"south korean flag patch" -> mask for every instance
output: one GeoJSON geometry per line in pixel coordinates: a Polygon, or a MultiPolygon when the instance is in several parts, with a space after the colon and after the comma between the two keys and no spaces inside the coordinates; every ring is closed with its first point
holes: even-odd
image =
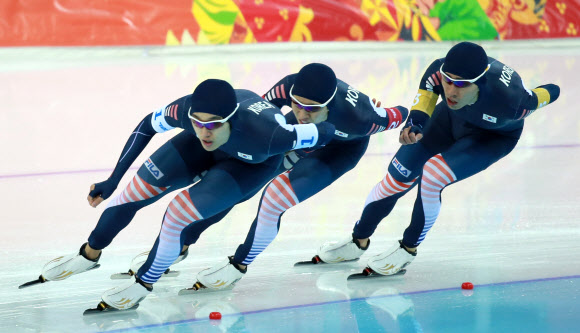
{"type": "Polygon", "coordinates": [[[497,118],[486,114],[483,114],[483,120],[493,123],[497,123],[497,118]]]}
{"type": "Polygon", "coordinates": [[[253,156],[252,155],[239,152],[238,151],[238,156],[244,159],[249,160],[253,160],[253,156]]]}

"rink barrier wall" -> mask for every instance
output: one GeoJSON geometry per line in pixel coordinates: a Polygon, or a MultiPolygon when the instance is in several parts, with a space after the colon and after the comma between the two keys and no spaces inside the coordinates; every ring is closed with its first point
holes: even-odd
{"type": "Polygon", "coordinates": [[[309,42],[396,41],[501,40],[577,38],[580,31],[580,0],[398,0],[141,0],[117,0],[113,1],[91,0],[82,1],[62,0],[22,0],[0,2],[0,46],[95,46],[152,45],[161,46],[270,43],[283,42],[309,42]]]}

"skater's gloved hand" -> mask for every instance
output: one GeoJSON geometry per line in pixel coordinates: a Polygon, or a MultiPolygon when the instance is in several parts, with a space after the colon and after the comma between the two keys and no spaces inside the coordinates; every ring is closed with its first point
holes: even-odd
{"type": "Polygon", "coordinates": [[[427,114],[421,111],[416,110],[412,110],[409,116],[405,125],[401,131],[399,141],[403,145],[414,144],[421,140],[423,136],[423,129],[425,125],[429,118],[427,114]]]}
{"type": "Polygon", "coordinates": [[[112,179],[108,179],[108,180],[98,183],[91,185],[89,194],[87,198],[89,204],[93,207],[97,207],[100,203],[109,198],[116,189],[118,183],[112,179]]]}
{"type": "Polygon", "coordinates": [[[399,141],[402,145],[414,144],[415,143],[422,139],[423,136],[422,131],[422,126],[418,125],[414,125],[410,126],[409,125],[405,127],[404,127],[400,134],[399,141]]]}

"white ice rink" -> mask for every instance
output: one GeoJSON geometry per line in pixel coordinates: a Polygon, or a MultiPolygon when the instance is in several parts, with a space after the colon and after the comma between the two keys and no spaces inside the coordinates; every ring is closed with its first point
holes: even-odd
{"type": "MultiPolygon", "coordinates": [[[[382,252],[398,239],[409,222],[416,189],[399,201],[392,214],[377,229],[370,248],[360,262],[299,269],[292,266],[295,261],[310,259],[322,242],[340,239],[350,234],[370,189],[385,175],[388,163],[398,148],[397,130],[373,135],[368,151],[357,167],[322,192],[286,212],[278,238],[255,261],[233,291],[189,296],[176,296],[179,289],[190,287],[199,271],[234,253],[238,244],[243,242],[257,209],[257,197],[235,208],[225,220],[209,229],[191,249],[189,259],[173,267],[182,272],[177,278],[163,278],[138,310],[112,316],[82,317],[82,311],[99,303],[101,292],[120,284],[108,276],[126,270],[133,256],[151,247],[159,231],[160,222],[171,195],[140,211],[132,222],[103,253],[99,269],[65,280],[18,290],[20,284],[37,278],[44,264],[55,257],[75,252],[84,243],[106,205],[93,209],[86,202],[89,185],[107,178],[132,130],[146,114],[188,93],[205,78],[227,79],[235,87],[263,93],[284,76],[313,61],[329,64],[341,79],[387,106],[402,105],[410,107],[423,72],[433,59],[444,56],[451,43],[336,44],[308,44],[174,48],[58,48],[0,49],[0,296],[0,332],[92,332],[128,329],[148,332],[580,332],[580,275],[580,106],[580,41],[571,40],[550,42],[484,42],[487,53],[516,69],[529,88],[549,82],[561,86],[560,100],[527,118],[523,136],[515,150],[488,170],[444,190],[442,212],[405,276],[347,283],[346,277],[363,269],[369,256],[382,252]],[[472,297],[463,296],[459,286],[468,280],[476,286],[472,297]],[[219,310],[224,316],[221,321],[208,321],[208,313],[219,310]]],[[[134,174],[137,166],[175,133],[157,135],[119,185],[121,190],[134,174]]]]}

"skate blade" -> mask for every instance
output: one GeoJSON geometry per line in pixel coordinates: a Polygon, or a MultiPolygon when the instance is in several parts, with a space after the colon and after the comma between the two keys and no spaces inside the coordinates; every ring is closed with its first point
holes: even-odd
{"type": "Polygon", "coordinates": [[[121,279],[129,279],[134,276],[133,274],[126,272],[124,273],[120,273],[112,274],[110,277],[110,279],[114,280],[121,279]]]}
{"type": "MultiPolygon", "coordinates": [[[[128,272],[112,274],[109,278],[113,280],[122,279],[129,279],[135,276],[135,274],[131,271],[128,272]]],[[[177,277],[180,273],[179,271],[169,270],[169,268],[166,272],[161,275],[161,278],[166,277],[177,277]]]]}
{"type": "Polygon", "coordinates": [[[302,266],[307,266],[324,264],[327,265],[339,264],[355,262],[359,260],[359,258],[350,260],[340,261],[342,262],[331,263],[327,263],[321,260],[319,256],[315,255],[310,261],[304,261],[296,262],[293,267],[302,266]]]}
{"type": "MultiPolygon", "coordinates": [[[[50,282],[50,280],[45,279],[41,274],[38,279],[31,281],[25,283],[19,286],[18,289],[28,288],[29,287],[39,284],[50,282]]],[[[93,267],[87,270],[88,271],[99,268],[100,266],[100,264],[98,264],[93,267]]]]}
{"type": "Polygon", "coordinates": [[[216,292],[229,291],[233,289],[235,285],[233,284],[230,285],[224,288],[218,289],[211,289],[204,286],[201,283],[197,282],[197,283],[193,285],[198,287],[196,288],[191,288],[183,289],[178,292],[178,295],[181,296],[197,294],[214,293],[216,292]]]}
{"type": "Polygon", "coordinates": [[[18,289],[21,289],[33,286],[37,284],[48,282],[41,274],[38,279],[31,281],[25,283],[19,286],[18,289]]]}
{"type": "Polygon", "coordinates": [[[118,314],[125,312],[131,312],[135,310],[139,307],[139,304],[137,304],[131,308],[122,310],[111,307],[105,303],[101,301],[97,306],[96,308],[91,308],[84,311],[82,315],[87,316],[99,314],[109,314],[113,313],[118,314]]]}
{"type": "Polygon", "coordinates": [[[406,271],[407,270],[403,269],[398,272],[394,274],[388,275],[383,275],[376,273],[369,269],[371,271],[369,272],[368,273],[366,268],[364,272],[363,270],[363,273],[352,274],[348,276],[347,281],[363,279],[376,278],[388,278],[400,275],[405,275],[406,271]]]}

